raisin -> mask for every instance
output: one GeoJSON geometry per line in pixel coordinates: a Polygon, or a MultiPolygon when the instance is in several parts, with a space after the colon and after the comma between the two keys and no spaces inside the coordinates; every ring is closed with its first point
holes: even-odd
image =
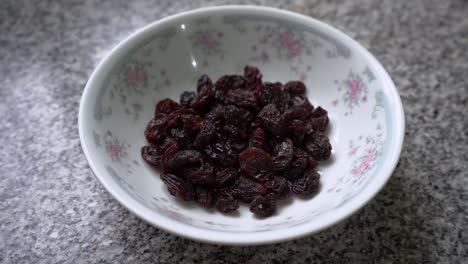
{"type": "Polygon", "coordinates": [[[262,149],[264,148],[265,136],[265,132],[263,129],[259,127],[260,128],[256,128],[252,133],[249,140],[249,146],[257,148],[262,149]]]}
{"type": "Polygon", "coordinates": [[[298,178],[292,182],[292,186],[291,188],[294,193],[299,194],[306,195],[310,195],[315,193],[318,191],[320,182],[320,176],[318,172],[312,169],[308,169],[304,174],[302,177],[298,178]]]}
{"type": "Polygon", "coordinates": [[[245,127],[250,123],[253,118],[253,116],[251,112],[243,108],[234,106],[235,105],[229,105],[224,108],[224,117],[227,123],[235,125],[239,127],[245,127]]]}
{"type": "Polygon", "coordinates": [[[242,176],[236,180],[232,186],[228,188],[229,193],[233,195],[233,196],[241,201],[246,203],[250,203],[254,198],[260,195],[263,195],[267,193],[267,189],[263,185],[258,182],[246,177],[242,176]]]}
{"type": "Polygon", "coordinates": [[[171,170],[171,166],[168,163],[169,159],[175,154],[178,152],[180,147],[179,146],[177,143],[172,143],[174,144],[169,145],[165,151],[161,158],[161,168],[164,174],[170,171],[171,170]]]}
{"type": "Polygon", "coordinates": [[[302,143],[303,140],[306,134],[310,129],[310,127],[306,125],[306,124],[304,121],[300,120],[292,120],[288,127],[290,131],[294,137],[295,141],[298,144],[302,143]]]}
{"type": "Polygon", "coordinates": [[[226,125],[221,128],[222,133],[228,137],[229,138],[239,140],[244,140],[248,137],[246,133],[237,127],[231,124],[227,124],[229,125],[226,125]]]}
{"type": "Polygon", "coordinates": [[[180,104],[185,107],[188,107],[192,101],[196,96],[196,93],[192,91],[185,91],[181,94],[180,99],[180,104]]]}
{"type": "Polygon", "coordinates": [[[289,138],[285,138],[285,140],[281,142],[276,146],[275,150],[275,154],[273,158],[273,164],[275,171],[279,171],[283,170],[288,167],[293,158],[294,151],[293,146],[293,142],[289,138]]]}
{"type": "Polygon", "coordinates": [[[196,201],[202,206],[206,208],[212,208],[214,204],[214,200],[212,192],[208,187],[206,187],[198,185],[195,189],[196,197],[196,201]]]}
{"type": "Polygon", "coordinates": [[[232,104],[241,107],[250,108],[254,108],[258,105],[256,105],[256,100],[254,95],[252,91],[240,89],[236,89],[234,90],[228,90],[225,94],[223,98],[223,102],[226,104],[232,104]]]}
{"type": "Polygon", "coordinates": [[[246,87],[251,90],[255,90],[259,89],[263,85],[262,82],[262,75],[257,67],[245,66],[244,69],[244,78],[246,82],[246,87]]]}
{"type": "Polygon", "coordinates": [[[239,155],[239,160],[240,168],[243,174],[247,176],[251,177],[257,180],[262,181],[266,180],[270,175],[273,169],[273,162],[272,158],[270,154],[260,149],[254,147],[250,147],[245,150],[239,155]]]}
{"type": "Polygon", "coordinates": [[[199,86],[199,91],[197,95],[191,102],[190,107],[192,108],[196,111],[200,113],[204,113],[208,111],[209,111],[210,107],[214,100],[214,90],[212,89],[212,85],[206,84],[199,86]]]}
{"type": "Polygon", "coordinates": [[[303,95],[305,93],[306,89],[306,87],[304,83],[300,81],[288,81],[284,86],[285,90],[289,92],[291,94],[303,95]]]}
{"type": "Polygon", "coordinates": [[[305,147],[306,149],[310,154],[313,158],[319,161],[328,159],[330,157],[332,148],[330,143],[328,137],[323,134],[323,133],[318,132],[314,132],[306,138],[305,143],[305,147]]]}
{"type": "Polygon", "coordinates": [[[218,210],[223,213],[229,213],[235,211],[239,208],[239,202],[235,199],[233,197],[230,193],[222,189],[221,190],[217,190],[215,193],[215,205],[218,210]]]}
{"type": "Polygon", "coordinates": [[[194,148],[199,149],[203,148],[211,142],[215,136],[215,130],[216,128],[213,123],[209,122],[205,122],[204,126],[203,127],[196,137],[192,145],[193,147],[194,148]]]}
{"type": "Polygon", "coordinates": [[[175,169],[189,166],[196,167],[200,166],[202,162],[202,157],[201,153],[195,150],[181,150],[183,151],[179,151],[173,155],[168,159],[168,164],[170,168],[175,170],[175,169]]]}
{"type": "Polygon", "coordinates": [[[214,184],[215,180],[213,172],[214,169],[212,164],[209,162],[205,162],[199,167],[186,167],[182,169],[182,171],[181,175],[186,179],[192,183],[197,184],[201,184],[210,186],[214,184]]]}
{"type": "Polygon", "coordinates": [[[258,116],[261,120],[263,125],[266,130],[274,135],[279,136],[283,135],[285,131],[285,121],[282,117],[282,116],[274,104],[269,104],[264,107],[263,108],[258,115],[258,116]]]}
{"type": "Polygon", "coordinates": [[[166,114],[156,114],[154,118],[150,121],[145,130],[145,136],[148,142],[149,142],[153,144],[158,144],[164,141],[167,135],[166,136],[165,130],[168,124],[168,122],[167,124],[168,118],[166,114]]]}
{"type": "Polygon", "coordinates": [[[289,167],[284,171],[283,175],[286,179],[291,180],[293,180],[301,176],[303,173],[308,167],[309,157],[307,153],[299,149],[295,149],[294,156],[292,161],[289,167]]]}
{"type": "Polygon", "coordinates": [[[319,106],[312,111],[310,115],[311,119],[310,120],[311,128],[315,130],[321,131],[325,131],[329,123],[328,112],[319,106]]]}
{"type": "Polygon", "coordinates": [[[215,143],[207,146],[204,150],[204,151],[208,157],[212,158],[214,160],[219,164],[223,166],[233,166],[237,164],[237,153],[236,153],[227,145],[220,142],[215,143]]]}
{"type": "Polygon", "coordinates": [[[239,177],[239,173],[237,169],[230,167],[232,168],[222,168],[216,172],[215,181],[216,187],[219,188],[225,187],[236,181],[239,177]]]}
{"type": "Polygon", "coordinates": [[[155,109],[155,115],[162,113],[163,114],[168,114],[180,108],[180,105],[176,102],[171,99],[167,98],[158,102],[155,109]]]}
{"type": "Polygon", "coordinates": [[[245,80],[243,76],[237,75],[224,75],[216,81],[215,86],[215,90],[219,91],[222,93],[220,95],[225,93],[229,90],[237,89],[241,89],[245,88],[245,80]]]}
{"type": "Polygon", "coordinates": [[[278,198],[280,199],[287,198],[290,194],[291,188],[290,190],[290,185],[288,181],[282,177],[276,176],[274,176],[264,184],[265,187],[278,198]]]}
{"type": "Polygon", "coordinates": [[[193,199],[195,195],[194,190],[192,185],[184,180],[172,174],[161,174],[160,178],[166,185],[170,194],[179,198],[183,200],[188,201],[193,200],[193,199]]]}
{"type": "Polygon", "coordinates": [[[141,150],[141,154],[144,160],[150,164],[159,167],[160,165],[161,157],[157,147],[153,146],[143,146],[141,150]]]}
{"type": "Polygon", "coordinates": [[[198,79],[197,86],[197,92],[200,93],[208,89],[212,89],[213,87],[213,83],[211,79],[205,74],[198,79]]]}
{"type": "Polygon", "coordinates": [[[252,202],[249,207],[249,210],[256,215],[260,217],[268,217],[274,214],[276,210],[276,203],[275,196],[271,194],[269,194],[265,196],[259,196],[255,198],[252,202]]]}
{"type": "Polygon", "coordinates": [[[224,106],[220,104],[216,104],[204,117],[206,120],[211,122],[214,124],[220,124],[224,122],[225,120],[225,110],[224,106]]]}

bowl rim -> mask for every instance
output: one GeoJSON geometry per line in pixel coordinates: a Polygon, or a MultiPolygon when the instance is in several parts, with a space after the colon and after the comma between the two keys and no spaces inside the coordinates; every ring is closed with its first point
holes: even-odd
{"type": "Polygon", "coordinates": [[[293,12],[272,7],[244,5],[225,5],[223,6],[206,7],[178,13],[151,23],[136,31],[117,45],[101,60],[92,73],[84,89],[80,102],[78,117],[78,124],[80,144],[90,167],[95,176],[112,196],[122,205],[141,219],[167,232],[197,241],[229,245],[254,245],[275,243],[288,240],[295,239],[316,233],[340,222],[359,210],[377,195],[390,178],[398,162],[404,139],[405,124],[403,107],[397,89],[386,70],[369,51],[356,41],[337,29],[314,18],[293,12]],[[286,17],[299,23],[317,28],[342,40],[365,57],[381,77],[387,88],[394,104],[394,130],[389,132],[395,136],[393,150],[387,161],[381,169],[380,175],[367,184],[365,190],[356,195],[347,205],[325,213],[328,217],[321,221],[303,223],[286,229],[272,230],[251,233],[243,232],[237,233],[203,229],[193,226],[184,224],[158,214],[136,201],[127,194],[115,190],[100,173],[95,161],[91,158],[91,153],[84,135],[87,130],[86,118],[91,100],[90,96],[93,89],[99,88],[98,84],[116,59],[129,47],[141,41],[159,27],[176,21],[185,17],[215,13],[220,11],[227,12],[236,12],[243,11],[248,12],[261,13],[277,17],[286,17]]]}

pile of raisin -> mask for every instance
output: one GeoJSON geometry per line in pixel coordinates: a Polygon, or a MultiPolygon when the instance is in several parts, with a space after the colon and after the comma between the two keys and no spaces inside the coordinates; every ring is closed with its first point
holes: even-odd
{"type": "Polygon", "coordinates": [[[145,131],[145,137],[150,144],[142,148],[141,153],[144,160],[161,171],[161,178],[171,194],[185,201],[195,201],[205,208],[216,207],[222,214],[238,210],[239,202],[250,203],[250,211],[261,217],[268,217],[275,213],[277,200],[286,198],[292,193],[300,195],[310,195],[318,192],[320,176],[316,169],[318,162],[329,158],[332,148],[328,138],[324,133],[329,123],[327,111],[320,107],[314,108],[305,95],[307,89],[302,81],[290,81],[285,84],[277,82],[263,82],[261,73],[256,67],[246,66],[243,75],[226,75],[213,82],[206,74],[199,78],[196,91],[186,91],[181,94],[179,103],[169,99],[162,100],[156,106],[154,117],[149,123],[145,131]]]}

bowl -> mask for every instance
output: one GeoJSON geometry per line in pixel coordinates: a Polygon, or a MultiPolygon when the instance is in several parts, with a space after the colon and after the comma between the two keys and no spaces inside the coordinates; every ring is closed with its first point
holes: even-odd
{"type": "Polygon", "coordinates": [[[291,12],[265,7],[241,6],[222,6],[199,9],[174,15],[148,25],[126,39],[116,47],[105,57],[92,74],[83,92],[79,113],[79,129],[81,144],[92,171],[105,188],[124,206],[141,218],[157,227],[187,238],[211,243],[241,245],[271,243],[296,238],[323,230],[356,212],[374,197],[389,179],[398,161],[404,135],[404,114],[398,93],[390,77],[378,61],[363,47],[345,34],[318,20],[291,12]],[[274,81],[303,80],[308,87],[307,95],[315,106],[320,105],[329,111],[330,127],[328,132],[333,148],[332,159],[320,166],[321,188],[317,195],[310,199],[292,198],[283,202],[274,216],[260,220],[250,213],[247,206],[241,206],[238,214],[228,215],[202,208],[194,204],[180,201],[168,193],[157,172],[142,160],[139,149],[147,143],[143,134],[148,121],[152,118],[155,105],[159,100],[169,97],[177,100],[182,91],[195,90],[197,77],[206,73],[214,79],[228,73],[241,73],[245,65],[258,66],[264,75],[263,80],[274,81]]]}

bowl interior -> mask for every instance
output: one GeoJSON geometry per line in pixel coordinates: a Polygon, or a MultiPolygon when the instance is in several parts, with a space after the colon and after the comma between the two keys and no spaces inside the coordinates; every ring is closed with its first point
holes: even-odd
{"type": "Polygon", "coordinates": [[[80,117],[83,144],[94,171],[110,192],[133,211],[147,220],[172,231],[183,232],[171,229],[170,225],[200,231],[206,230],[221,233],[243,233],[281,231],[303,224],[322,226],[329,224],[331,213],[339,209],[347,208],[346,215],[363,205],[366,201],[355,198],[372,187],[370,198],[380,189],[393,168],[390,159],[398,156],[398,122],[399,100],[393,85],[383,69],[366,51],[353,41],[322,23],[289,13],[251,11],[243,9],[233,9],[190,13],[149,26],[115,50],[101,65],[88,85],[82,105],[83,110],[80,117]],[[205,73],[214,79],[224,74],[241,73],[245,64],[259,67],[263,74],[263,80],[274,81],[303,80],[308,88],[308,97],[315,106],[321,106],[328,110],[331,122],[328,133],[333,147],[333,154],[330,161],[320,165],[321,187],[319,194],[307,199],[295,197],[282,202],[276,215],[266,219],[258,219],[249,212],[247,206],[241,206],[239,214],[225,215],[218,212],[204,209],[192,203],[181,202],[168,193],[157,172],[145,163],[140,156],[140,148],[146,144],[143,132],[148,121],[152,118],[155,104],[166,96],[177,100],[182,91],[195,90],[197,78],[205,73]]]}

